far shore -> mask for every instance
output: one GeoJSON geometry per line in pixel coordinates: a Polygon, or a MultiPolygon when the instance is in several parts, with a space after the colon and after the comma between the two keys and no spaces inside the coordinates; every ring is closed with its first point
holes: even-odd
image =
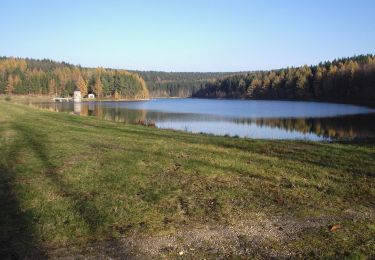
{"type": "MultiPolygon", "coordinates": [[[[202,97],[190,97],[186,96],[184,97],[154,97],[134,99],[126,98],[119,99],[107,98],[96,98],[94,99],[82,98],[82,101],[87,102],[93,101],[108,102],[130,102],[145,101],[149,101],[153,99],[185,99],[190,98],[205,99],[228,100],[254,100],[275,101],[281,101],[304,102],[308,102],[329,103],[342,104],[353,105],[371,108],[375,108],[375,104],[359,103],[354,102],[350,103],[346,102],[340,102],[333,100],[305,100],[283,99],[255,99],[233,98],[224,98],[202,97]]],[[[30,99],[34,101],[41,102],[55,102],[52,100],[55,96],[43,95],[23,95],[11,94],[13,95],[0,94],[0,99],[4,99],[8,97],[21,102],[30,99]]]]}
{"type": "MultiPolygon", "coordinates": [[[[122,101],[130,102],[135,101],[133,102],[140,101],[148,101],[154,99],[178,99],[191,98],[189,97],[151,97],[149,98],[138,98],[134,99],[126,98],[117,99],[109,98],[93,98],[95,99],[82,98],[82,101],[92,101],[111,102],[124,102],[122,101]]],[[[20,101],[24,100],[31,99],[35,101],[45,102],[52,101],[55,96],[43,95],[10,95],[0,94],[0,98],[3,99],[7,97],[20,101]]]]}

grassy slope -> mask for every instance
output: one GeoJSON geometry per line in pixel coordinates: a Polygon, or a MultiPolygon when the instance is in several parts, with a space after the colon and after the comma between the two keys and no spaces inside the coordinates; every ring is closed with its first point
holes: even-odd
{"type": "MultiPolygon", "coordinates": [[[[242,247],[254,248],[245,254],[256,256],[269,256],[267,252],[260,254],[260,248],[278,251],[289,251],[292,255],[313,256],[356,256],[360,255],[375,256],[375,222],[374,218],[375,196],[375,148],[372,140],[365,143],[338,144],[286,141],[250,140],[200,135],[108,122],[86,117],[43,111],[0,100],[0,255],[50,254],[51,249],[73,245],[83,248],[88,242],[105,240],[120,241],[125,237],[149,237],[194,229],[202,225],[212,227],[234,226],[252,219],[254,224],[273,219],[273,224],[292,232],[296,239],[263,239],[256,249],[247,236],[241,237],[242,247]],[[332,233],[328,226],[340,223],[342,228],[332,233]],[[318,225],[304,225],[308,222],[318,225]],[[293,225],[298,226],[294,232],[293,225]]],[[[203,256],[224,252],[208,252],[202,244],[193,254],[203,256]]],[[[235,255],[240,253],[227,249],[226,254],[235,255]]],[[[176,253],[172,250],[165,253],[172,255],[176,253]]]]}

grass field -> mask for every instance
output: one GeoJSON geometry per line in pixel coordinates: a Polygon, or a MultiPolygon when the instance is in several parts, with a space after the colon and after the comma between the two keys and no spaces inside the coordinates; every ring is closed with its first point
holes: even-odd
{"type": "Polygon", "coordinates": [[[253,140],[193,134],[104,121],[93,118],[39,110],[2,99],[0,105],[0,258],[84,256],[88,257],[181,258],[274,257],[375,258],[375,140],[340,143],[253,140]]]}

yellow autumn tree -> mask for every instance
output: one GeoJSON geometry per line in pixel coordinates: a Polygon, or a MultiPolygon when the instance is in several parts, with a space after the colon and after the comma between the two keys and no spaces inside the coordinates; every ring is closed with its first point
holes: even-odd
{"type": "Polygon", "coordinates": [[[57,87],[55,79],[51,79],[49,82],[48,88],[48,92],[50,96],[54,96],[53,95],[57,96],[57,87]]]}
{"type": "Polygon", "coordinates": [[[79,75],[79,76],[76,83],[77,88],[81,91],[82,96],[86,96],[88,91],[87,86],[87,84],[81,75],[79,75]]]}
{"type": "Polygon", "coordinates": [[[95,80],[94,91],[96,94],[96,95],[98,98],[102,96],[103,86],[101,81],[100,76],[97,76],[95,80]]]}
{"type": "Polygon", "coordinates": [[[120,98],[120,95],[116,89],[113,95],[114,99],[116,99],[116,100],[120,98]]]}
{"type": "Polygon", "coordinates": [[[10,95],[13,93],[14,85],[14,81],[12,76],[10,75],[9,74],[7,81],[6,89],[6,93],[10,95]]]}

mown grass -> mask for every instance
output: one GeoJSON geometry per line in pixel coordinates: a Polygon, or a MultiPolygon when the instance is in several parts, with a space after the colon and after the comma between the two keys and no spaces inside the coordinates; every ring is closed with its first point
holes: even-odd
{"type": "MultiPolygon", "coordinates": [[[[375,205],[375,155],[374,140],[348,143],[323,143],[317,142],[250,140],[192,134],[109,122],[87,117],[44,111],[5,101],[0,101],[0,251],[2,256],[19,257],[48,254],[48,250],[72,245],[83,247],[89,242],[132,236],[149,236],[172,233],[177,230],[193,228],[198,225],[235,225],[237,221],[245,220],[260,212],[265,215],[286,217],[302,221],[313,218],[331,218],[341,222],[343,227],[336,232],[330,232],[328,226],[308,230],[300,235],[300,239],[288,242],[288,248],[303,257],[326,257],[339,256],[350,257],[375,257],[375,219],[366,219],[358,221],[345,217],[347,211],[362,214],[373,214],[375,205]]],[[[268,246],[277,248],[277,244],[268,246]]]]}

